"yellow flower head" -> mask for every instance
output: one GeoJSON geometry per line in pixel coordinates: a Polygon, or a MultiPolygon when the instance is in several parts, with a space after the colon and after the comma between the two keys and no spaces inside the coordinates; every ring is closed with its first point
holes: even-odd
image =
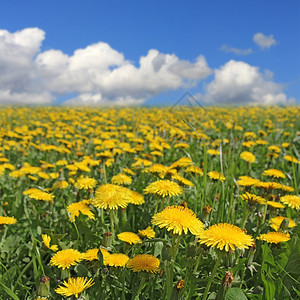
{"type": "Polygon", "coordinates": [[[294,163],[298,163],[299,165],[300,161],[295,157],[293,157],[289,155],[285,155],[287,156],[284,156],[284,159],[290,162],[294,163]]]}
{"type": "Polygon", "coordinates": [[[203,171],[200,167],[194,166],[190,166],[186,168],[185,171],[187,173],[191,173],[198,174],[202,176],[203,175],[203,171]]]}
{"type": "Polygon", "coordinates": [[[288,228],[291,228],[296,226],[296,224],[292,219],[285,217],[281,216],[277,216],[269,220],[270,226],[272,228],[276,231],[278,231],[283,221],[286,219],[288,220],[288,228]]]}
{"type": "Polygon", "coordinates": [[[267,190],[280,189],[281,189],[282,185],[280,183],[274,182],[265,182],[259,181],[256,185],[257,187],[262,188],[267,190]]]}
{"type": "Polygon", "coordinates": [[[51,238],[51,237],[46,234],[42,234],[42,239],[44,244],[47,248],[56,252],[58,249],[58,245],[54,245],[50,246],[51,238]]]}
{"type": "Polygon", "coordinates": [[[159,259],[152,255],[146,254],[139,254],[141,255],[137,255],[133,258],[128,261],[126,266],[134,272],[139,272],[143,271],[151,273],[157,273],[159,269],[160,263],[159,259]]]}
{"type": "Polygon", "coordinates": [[[88,261],[96,260],[98,259],[98,255],[99,249],[97,248],[93,248],[95,249],[90,249],[85,252],[84,255],[84,259],[88,261]]]}
{"type": "Polygon", "coordinates": [[[272,201],[267,201],[267,205],[272,207],[273,208],[278,209],[286,207],[282,204],[278,202],[272,201]]]}
{"type": "Polygon", "coordinates": [[[79,189],[92,189],[96,186],[97,182],[97,180],[93,178],[87,177],[80,176],[82,177],[78,178],[75,184],[75,187],[79,189]]]}
{"type": "Polygon", "coordinates": [[[282,232],[270,232],[266,234],[261,234],[257,239],[265,241],[269,243],[273,243],[277,244],[281,242],[285,242],[289,240],[290,240],[290,235],[282,232]]]}
{"type": "Polygon", "coordinates": [[[171,196],[177,196],[181,194],[183,192],[181,187],[176,183],[172,181],[168,180],[160,180],[152,183],[144,189],[145,194],[152,194],[157,195],[162,197],[171,196]]]}
{"type": "Polygon", "coordinates": [[[255,204],[266,204],[266,200],[263,198],[254,194],[252,194],[248,192],[247,192],[243,194],[242,193],[241,198],[244,200],[250,203],[255,204]]]}
{"type": "Polygon", "coordinates": [[[254,163],[256,159],[255,154],[254,156],[251,152],[245,151],[240,154],[240,158],[250,163],[254,163]]]}
{"type": "Polygon", "coordinates": [[[37,188],[34,192],[29,194],[29,198],[34,198],[32,199],[40,200],[48,202],[53,202],[54,197],[55,197],[52,193],[48,193],[38,189],[37,188]]]}
{"type": "Polygon", "coordinates": [[[8,217],[0,216],[0,225],[7,224],[13,224],[17,223],[17,219],[14,217],[8,217]]]}
{"type": "Polygon", "coordinates": [[[92,213],[90,208],[86,200],[84,200],[79,202],[73,203],[67,206],[67,210],[70,215],[70,218],[73,223],[75,221],[75,217],[78,217],[80,212],[85,215],[86,215],[91,219],[95,219],[94,214],[92,213]]]}
{"type": "Polygon", "coordinates": [[[227,179],[223,176],[224,175],[216,171],[211,171],[207,173],[209,174],[208,175],[210,179],[215,180],[220,180],[222,182],[227,179]]]}
{"type": "Polygon", "coordinates": [[[177,180],[180,184],[185,185],[192,187],[195,185],[189,180],[183,177],[178,174],[174,174],[176,175],[172,175],[172,179],[177,180]]]}
{"type": "Polygon", "coordinates": [[[165,208],[162,212],[158,213],[152,217],[152,224],[157,225],[161,228],[166,227],[168,231],[172,230],[174,234],[179,234],[180,236],[183,232],[186,234],[188,233],[188,229],[193,235],[198,235],[202,231],[204,226],[203,224],[190,209],[182,206],[178,206],[169,206],[165,208]]]}
{"type": "Polygon", "coordinates": [[[89,279],[82,277],[79,277],[75,278],[69,278],[68,281],[64,281],[62,286],[61,284],[55,291],[57,293],[67,297],[74,295],[75,295],[76,298],[78,298],[78,295],[85,290],[90,287],[94,284],[93,279],[89,279]]]}
{"type": "Polygon", "coordinates": [[[120,173],[120,174],[113,176],[111,180],[112,183],[118,185],[130,185],[132,182],[132,178],[129,176],[123,173],[120,173]]]}
{"type": "Polygon", "coordinates": [[[141,238],[144,238],[151,239],[155,237],[155,233],[153,229],[149,226],[144,230],[138,230],[138,233],[141,238]]]}
{"type": "Polygon", "coordinates": [[[300,197],[296,195],[287,195],[282,197],[281,196],[280,201],[283,203],[294,209],[300,209],[300,197]]]}
{"type": "Polygon", "coordinates": [[[250,187],[255,185],[260,182],[258,181],[260,180],[247,176],[240,176],[238,181],[237,182],[238,185],[241,186],[250,187]]]}
{"type": "Polygon", "coordinates": [[[129,257],[127,255],[123,254],[110,254],[106,256],[105,256],[103,261],[104,265],[106,265],[114,267],[124,267],[128,261],[129,259],[129,257]]]}
{"type": "Polygon", "coordinates": [[[129,203],[136,205],[140,205],[145,203],[145,201],[143,195],[135,191],[130,191],[130,198],[129,203]]]}
{"type": "Polygon", "coordinates": [[[123,232],[117,235],[119,239],[128,243],[131,244],[141,243],[142,242],[139,236],[136,234],[132,232],[123,232]]]}
{"type": "Polygon", "coordinates": [[[95,207],[107,209],[116,209],[119,207],[123,208],[127,207],[127,206],[130,201],[131,197],[131,192],[129,189],[119,186],[111,184],[106,184],[101,186],[97,189],[95,193],[95,197],[92,203],[95,207]]]}
{"type": "Polygon", "coordinates": [[[58,268],[62,268],[63,270],[67,268],[68,269],[73,265],[75,265],[81,261],[84,257],[85,254],[83,254],[76,250],[72,249],[65,249],[67,250],[63,250],[59,251],[51,258],[50,263],[51,266],[57,266],[58,268]]]}
{"type": "Polygon", "coordinates": [[[241,249],[248,248],[253,245],[254,242],[252,236],[248,235],[241,229],[236,226],[230,224],[224,223],[220,223],[211,226],[206,230],[201,233],[199,237],[200,239],[200,243],[212,247],[216,247],[221,250],[226,249],[224,250],[228,252],[230,250],[234,251],[236,248],[241,249]]]}
{"type": "Polygon", "coordinates": [[[267,169],[269,170],[265,170],[262,175],[278,178],[286,178],[285,174],[281,171],[276,169],[267,169]]]}

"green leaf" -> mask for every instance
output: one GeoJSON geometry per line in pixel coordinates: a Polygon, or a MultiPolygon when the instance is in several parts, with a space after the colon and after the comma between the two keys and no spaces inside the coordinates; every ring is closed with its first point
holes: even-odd
{"type": "Polygon", "coordinates": [[[79,277],[87,277],[89,272],[87,268],[82,264],[77,264],[79,265],[76,265],[74,269],[75,269],[76,272],[79,277]]]}
{"type": "Polygon", "coordinates": [[[227,292],[224,299],[227,300],[247,300],[247,298],[244,293],[242,289],[240,288],[230,288],[227,292]]]}
{"type": "Polygon", "coordinates": [[[291,295],[289,291],[285,285],[282,282],[281,278],[278,277],[275,282],[276,290],[276,297],[274,298],[283,300],[287,299],[291,299],[291,295]]]}
{"type": "Polygon", "coordinates": [[[0,288],[1,288],[14,300],[20,300],[20,298],[9,288],[1,282],[0,283],[0,288]]]}
{"type": "Polygon", "coordinates": [[[264,299],[274,299],[276,289],[275,284],[272,278],[272,267],[275,267],[275,264],[274,259],[272,253],[267,244],[262,244],[261,248],[262,250],[262,257],[263,259],[261,269],[261,278],[263,282],[264,286],[264,299]]]}

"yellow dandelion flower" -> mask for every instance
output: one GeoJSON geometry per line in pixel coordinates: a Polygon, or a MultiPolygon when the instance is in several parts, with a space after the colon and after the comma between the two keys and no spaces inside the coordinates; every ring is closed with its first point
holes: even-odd
{"type": "Polygon", "coordinates": [[[186,168],[185,171],[187,173],[191,173],[198,174],[202,176],[203,176],[203,171],[200,167],[194,166],[190,166],[186,168]]]}
{"type": "Polygon", "coordinates": [[[296,226],[296,223],[291,219],[286,217],[280,216],[276,216],[278,217],[275,217],[269,220],[270,226],[272,228],[276,231],[278,231],[283,221],[286,219],[289,221],[288,224],[288,228],[292,228],[296,226]]]}
{"type": "Polygon", "coordinates": [[[238,185],[241,186],[250,187],[255,185],[260,182],[259,180],[248,176],[240,176],[238,181],[237,182],[238,185]]]}
{"type": "Polygon", "coordinates": [[[183,157],[173,163],[170,167],[170,168],[174,168],[176,169],[186,167],[193,165],[193,163],[191,159],[187,157],[183,157]]]}
{"type": "Polygon", "coordinates": [[[251,152],[245,151],[244,151],[240,154],[240,158],[250,163],[254,163],[256,159],[255,154],[254,156],[251,152]]]}
{"type": "Polygon", "coordinates": [[[210,177],[209,178],[216,181],[219,180],[222,182],[225,180],[226,180],[226,179],[223,174],[216,171],[211,171],[206,174],[210,177]]]}
{"type": "Polygon", "coordinates": [[[281,190],[287,192],[294,192],[294,188],[293,187],[281,184],[281,190]]]}
{"type": "Polygon", "coordinates": [[[286,178],[285,174],[281,171],[276,169],[267,169],[269,170],[265,170],[262,175],[278,178],[286,178]]]}
{"type": "Polygon", "coordinates": [[[138,233],[141,238],[144,238],[151,239],[155,237],[155,231],[149,226],[144,230],[138,230],[138,233]]]}
{"type": "Polygon", "coordinates": [[[72,249],[65,249],[67,250],[63,250],[59,251],[51,258],[50,263],[51,266],[58,266],[56,267],[61,268],[64,270],[67,268],[68,269],[73,265],[75,265],[79,263],[83,258],[84,260],[84,254],[79,252],[79,251],[72,249]]]}
{"type": "Polygon", "coordinates": [[[253,245],[254,242],[252,236],[246,234],[243,230],[236,226],[230,224],[224,223],[220,223],[211,226],[206,230],[201,233],[199,237],[200,239],[200,243],[212,247],[216,247],[221,250],[225,249],[227,252],[231,250],[234,251],[236,248],[241,249],[248,248],[253,245]]]}
{"type": "Polygon", "coordinates": [[[256,185],[257,187],[262,188],[267,190],[280,189],[282,185],[280,183],[274,182],[265,182],[259,181],[256,185]]]}
{"type": "Polygon", "coordinates": [[[288,148],[290,144],[291,143],[286,142],[284,143],[283,143],[280,145],[284,148],[288,148]]]}
{"type": "Polygon", "coordinates": [[[277,244],[281,242],[285,242],[289,240],[290,240],[290,236],[288,233],[278,232],[270,232],[266,234],[261,234],[257,239],[268,242],[269,243],[273,243],[277,244]]]}
{"type": "Polygon", "coordinates": [[[204,226],[202,222],[196,217],[195,213],[186,207],[180,206],[173,205],[175,206],[169,206],[165,208],[162,212],[155,214],[152,218],[152,224],[159,226],[161,228],[166,227],[168,231],[172,230],[174,234],[179,234],[180,236],[183,232],[186,234],[188,233],[188,229],[193,235],[198,235],[202,231],[204,226]]]}
{"type": "Polygon", "coordinates": [[[130,198],[129,203],[136,205],[140,205],[145,203],[145,201],[143,195],[135,191],[130,191],[130,198]]]}
{"type": "Polygon", "coordinates": [[[161,164],[153,164],[153,165],[147,168],[146,168],[144,172],[153,174],[157,174],[159,177],[163,179],[166,175],[169,169],[170,168],[161,164]]]}
{"type": "Polygon", "coordinates": [[[68,281],[64,281],[62,285],[55,289],[55,292],[64,296],[68,297],[74,295],[77,299],[79,295],[79,294],[93,285],[94,283],[93,279],[89,279],[82,277],[79,277],[75,278],[68,278],[68,281]]]}
{"type": "Polygon", "coordinates": [[[42,178],[48,180],[52,177],[48,176],[50,175],[44,172],[38,172],[37,175],[42,178]]]}
{"type": "Polygon", "coordinates": [[[124,267],[128,261],[129,259],[129,257],[127,255],[123,254],[108,254],[104,259],[104,265],[106,265],[114,267],[124,267]]]}
{"type": "Polygon", "coordinates": [[[113,184],[122,185],[128,185],[132,183],[132,178],[129,176],[123,173],[121,173],[112,177],[111,181],[113,184]]]}
{"type": "Polygon", "coordinates": [[[53,184],[53,188],[55,189],[58,188],[63,190],[64,189],[68,188],[69,184],[67,181],[63,180],[59,181],[57,183],[53,184]]]}
{"type": "Polygon", "coordinates": [[[28,194],[29,198],[33,198],[33,199],[45,201],[49,202],[53,202],[54,197],[55,197],[52,193],[48,193],[38,189],[37,189],[33,192],[28,194]]]}
{"type": "Polygon", "coordinates": [[[208,148],[207,153],[212,156],[216,156],[220,155],[220,151],[213,149],[209,149],[208,148]]]}
{"type": "Polygon", "coordinates": [[[282,197],[281,196],[280,201],[283,203],[294,209],[300,209],[300,197],[296,195],[287,195],[282,197]]]}
{"type": "Polygon", "coordinates": [[[266,204],[266,200],[263,198],[259,196],[258,196],[247,192],[243,194],[242,193],[241,198],[244,200],[250,203],[255,204],[262,204],[262,205],[266,204]]]}
{"type": "Polygon", "coordinates": [[[92,213],[90,208],[85,200],[79,202],[73,203],[67,206],[67,210],[70,215],[71,221],[75,222],[75,217],[78,217],[80,212],[85,215],[86,215],[91,219],[95,219],[94,214],[92,213]]]}
{"type": "Polygon", "coordinates": [[[177,196],[181,194],[183,192],[181,187],[176,183],[172,181],[168,180],[160,180],[152,183],[144,189],[145,194],[150,194],[157,195],[162,197],[171,196],[177,196]]]}
{"type": "Polygon", "coordinates": [[[275,153],[280,153],[281,150],[280,147],[279,147],[275,145],[272,145],[268,147],[268,151],[275,153]]]}
{"type": "Polygon", "coordinates": [[[128,174],[134,176],[136,175],[136,173],[130,169],[128,168],[123,168],[123,171],[128,174]]]}
{"type": "Polygon", "coordinates": [[[97,180],[93,178],[87,177],[80,176],[75,183],[75,187],[79,189],[92,189],[96,186],[97,182],[97,180]]]}
{"type": "Polygon", "coordinates": [[[133,258],[128,261],[126,266],[134,272],[139,272],[143,271],[151,273],[157,273],[159,269],[160,263],[159,259],[152,255],[146,254],[139,254],[141,255],[137,255],[133,258]]]}
{"type": "Polygon", "coordinates": [[[172,179],[179,181],[179,183],[183,184],[181,185],[186,185],[192,187],[195,185],[189,180],[183,177],[178,174],[174,174],[176,175],[172,175],[172,179]]]}
{"type": "Polygon", "coordinates": [[[127,188],[111,184],[106,184],[99,187],[98,188],[95,193],[95,197],[92,202],[92,203],[95,207],[107,209],[118,209],[119,207],[123,208],[127,207],[127,206],[131,199],[131,191],[127,188]]]}
{"type": "Polygon", "coordinates": [[[131,244],[141,243],[142,242],[139,236],[136,234],[132,232],[123,232],[117,235],[117,236],[120,240],[128,243],[131,244]]]}
{"type": "Polygon", "coordinates": [[[13,224],[17,223],[17,219],[14,217],[8,217],[0,216],[0,225],[9,224],[13,224]]]}
{"type": "Polygon", "coordinates": [[[56,165],[59,166],[64,166],[68,164],[69,163],[65,160],[60,160],[56,162],[56,165]]]}
{"type": "Polygon", "coordinates": [[[174,145],[174,148],[182,148],[186,149],[190,147],[190,145],[186,143],[178,143],[174,145]]]}
{"type": "Polygon", "coordinates": [[[97,260],[98,258],[98,254],[99,250],[98,248],[95,248],[87,250],[84,254],[84,259],[88,261],[97,260]]]}
{"type": "Polygon", "coordinates": [[[51,238],[51,237],[46,234],[42,234],[42,239],[44,244],[47,248],[56,252],[58,249],[58,245],[54,245],[50,246],[51,238]]]}
{"type": "Polygon", "coordinates": [[[299,165],[300,161],[295,157],[293,157],[289,155],[285,155],[287,156],[284,156],[284,159],[290,162],[294,163],[298,163],[299,165]]]}
{"type": "Polygon", "coordinates": [[[278,202],[272,201],[267,201],[267,205],[273,207],[271,208],[278,209],[286,207],[282,204],[278,202]]]}

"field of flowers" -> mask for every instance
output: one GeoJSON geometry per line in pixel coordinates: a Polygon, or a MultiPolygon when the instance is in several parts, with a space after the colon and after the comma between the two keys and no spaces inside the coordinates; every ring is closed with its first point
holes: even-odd
{"type": "Polygon", "coordinates": [[[111,108],[1,107],[0,112],[0,299],[87,299],[223,299],[232,300],[255,299],[300,299],[300,248],[298,227],[300,203],[300,107],[183,108],[111,108]]]}

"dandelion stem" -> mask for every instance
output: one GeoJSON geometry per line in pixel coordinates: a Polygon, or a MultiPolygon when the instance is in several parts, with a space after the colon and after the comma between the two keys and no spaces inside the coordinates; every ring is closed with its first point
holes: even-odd
{"type": "Polygon", "coordinates": [[[202,299],[205,300],[207,299],[208,293],[211,285],[216,273],[222,258],[222,256],[220,252],[218,255],[218,258],[216,262],[212,272],[209,278],[209,280],[206,286],[204,294],[202,299]]]}
{"type": "Polygon", "coordinates": [[[110,211],[110,219],[111,227],[111,231],[113,238],[115,237],[114,226],[114,212],[111,208],[110,211]]]}

